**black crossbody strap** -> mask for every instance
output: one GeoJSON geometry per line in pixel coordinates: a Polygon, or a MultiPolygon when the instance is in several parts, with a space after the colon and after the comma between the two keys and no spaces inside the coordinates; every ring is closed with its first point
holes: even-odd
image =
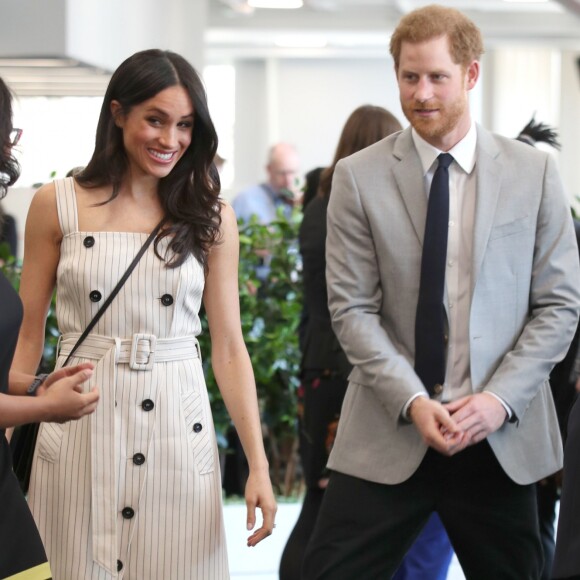
{"type": "Polygon", "coordinates": [[[152,242],[162,227],[164,220],[162,220],[151,233],[117,284],[83,332],[70,352],[62,366],[66,366],[75,352],[92,330],[109,306],[127,280],[145,252],[152,242]]]}

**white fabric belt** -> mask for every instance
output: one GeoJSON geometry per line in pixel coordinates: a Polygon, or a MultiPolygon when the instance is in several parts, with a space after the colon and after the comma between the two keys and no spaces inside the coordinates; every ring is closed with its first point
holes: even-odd
{"type": "MultiPolygon", "coordinates": [[[[91,492],[92,536],[93,561],[108,572],[107,578],[118,578],[117,565],[117,480],[116,466],[119,462],[116,452],[115,395],[118,366],[126,364],[135,371],[151,371],[156,363],[200,358],[198,340],[193,336],[161,339],[152,334],[138,333],[128,339],[90,334],[72,356],[95,361],[94,383],[100,388],[100,399],[95,412],[91,416],[91,462],[92,484],[91,492]],[[101,388],[110,384],[112,389],[101,388]]],[[[58,357],[69,355],[81,333],[67,333],[59,338],[58,357]]],[[[154,417],[147,447],[148,451],[155,428],[156,416],[159,405],[156,400],[154,407],[154,417]]],[[[142,488],[138,498],[140,505],[142,488]]],[[[61,357],[59,363],[65,362],[61,357]]]]}
{"type": "MultiPolygon", "coordinates": [[[[200,358],[199,345],[195,336],[159,339],[155,335],[146,333],[136,333],[130,338],[126,339],[96,335],[89,335],[72,355],[90,359],[99,360],[114,347],[115,351],[115,364],[129,364],[131,369],[147,371],[152,369],[155,363],[166,362],[195,358],[200,358]]],[[[58,356],[66,356],[70,353],[80,336],[80,333],[68,333],[60,338],[58,356]]]]}

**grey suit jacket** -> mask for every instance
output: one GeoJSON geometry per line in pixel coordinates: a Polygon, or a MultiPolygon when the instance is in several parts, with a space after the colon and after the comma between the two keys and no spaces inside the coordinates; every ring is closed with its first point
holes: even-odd
{"type": "MultiPolygon", "coordinates": [[[[580,304],[580,271],[571,213],[552,157],[514,140],[496,136],[478,127],[476,162],[476,210],[473,237],[471,313],[469,322],[472,384],[475,392],[490,391],[502,398],[514,411],[516,422],[506,423],[487,439],[506,473],[519,484],[532,483],[560,468],[562,461],[561,441],[554,406],[547,379],[552,366],[565,355],[576,326],[580,304]]],[[[327,269],[329,305],[336,334],[353,367],[341,417],[337,438],[328,464],[331,469],[381,483],[395,484],[410,478],[428,449],[414,426],[401,418],[403,407],[412,395],[426,391],[413,369],[415,314],[419,287],[421,254],[427,206],[421,165],[409,128],[339,162],[335,172],[328,214],[327,269]]]]}

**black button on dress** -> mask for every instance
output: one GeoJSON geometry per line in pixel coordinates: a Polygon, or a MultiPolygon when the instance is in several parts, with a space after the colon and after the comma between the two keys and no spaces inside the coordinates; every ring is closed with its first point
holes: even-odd
{"type": "Polygon", "coordinates": [[[99,290],[95,290],[90,292],[89,297],[92,302],[98,302],[101,300],[102,296],[101,292],[97,291],[99,290]]]}
{"type": "Polygon", "coordinates": [[[149,399],[145,399],[142,403],[142,408],[145,412],[149,412],[153,410],[154,406],[154,402],[153,401],[149,399]]]}
{"type": "Polygon", "coordinates": [[[174,301],[173,297],[169,294],[165,294],[161,297],[161,301],[162,305],[167,307],[172,305],[174,301]]]}

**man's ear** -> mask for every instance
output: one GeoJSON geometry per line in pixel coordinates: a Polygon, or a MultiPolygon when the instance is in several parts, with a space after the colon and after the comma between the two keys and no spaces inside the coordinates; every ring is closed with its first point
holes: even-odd
{"type": "Polygon", "coordinates": [[[110,110],[114,121],[117,127],[123,128],[125,116],[123,110],[122,105],[116,100],[112,100],[110,104],[110,110]]]}
{"type": "Polygon", "coordinates": [[[468,65],[466,70],[467,90],[471,90],[475,86],[480,74],[480,65],[479,61],[475,60],[468,65]]]}

